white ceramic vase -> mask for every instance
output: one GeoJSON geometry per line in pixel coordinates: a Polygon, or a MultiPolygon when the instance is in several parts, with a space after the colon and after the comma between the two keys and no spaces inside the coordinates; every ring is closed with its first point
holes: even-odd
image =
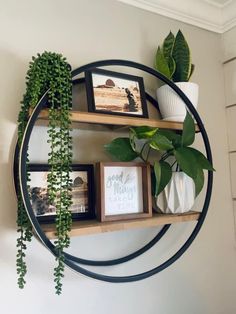
{"type": "Polygon", "coordinates": [[[175,214],[182,213],[190,211],[194,204],[195,198],[195,188],[194,181],[187,175],[183,172],[173,172],[171,180],[165,188],[156,199],[156,204],[159,210],[163,213],[170,213],[175,214]]]}
{"type": "MultiPolygon", "coordinates": [[[[176,121],[183,122],[186,115],[186,106],[184,102],[176,92],[168,85],[164,85],[157,89],[157,99],[162,117],[165,120],[172,121],[176,121]]],[[[174,84],[176,84],[185,94],[189,99],[195,108],[197,108],[198,101],[199,87],[196,83],[188,82],[178,82],[174,84]]]]}

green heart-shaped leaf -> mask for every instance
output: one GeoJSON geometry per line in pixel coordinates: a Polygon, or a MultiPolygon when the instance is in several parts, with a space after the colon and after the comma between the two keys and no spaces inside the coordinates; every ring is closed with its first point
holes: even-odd
{"type": "Polygon", "coordinates": [[[161,162],[155,162],[154,165],[154,170],[156,181],[155,196],[158,196],[164,189],[169,182],[171,178],[172,174],[172,171],[170,166],[167,162],[163,161],[159,161],[161,162]]]}
{"type": "Polygon", "coordinates": [[[108,152],[115,160],[124,161],[131,161],[138,157],[138,155],[132,148],[132,147],[130,143],[130,139],[128,138],[115,138],[111,143],[104,145],[106,152],[108,152]]]}
{"type": "Polygon", "coordinates": [[[187,112],[184,121],[183,126],[183,130],[181,142],[182,142],[182,146],[189,146],[193,144],[195,137],[195,126],[193,118],[191,116],[187,110],[187,112]]]}
{"type": "Polygon", "coordinates": [[[204,174],[202,169],[200,168],[199,167],[197,171],[197,175],[194,179],[195,187],[195,194],[196,198],[197,196],[201,191],[203,187],[204,183],[204,174]]]}
{"type": "Polygon", "coordinates": [[[166,150],[173,149],[173,145],[172,145],[171,141],[169,141],[166,137],[162,135],[157,133],[152,139],[152,140],[149,145],[154,149],[157,150],[165,151],[166,150]]]}
{"type": "Polygon", "coordinates": [[[134,134],[138,139],[147,139],[151,138],[155,135],[158,130],[158,128],[155,128],[147,126],[139,126],[141,127],[130,128],[130,132],[134,134]]]}
{"type": "Polygon", "coordinates": [[[199,166],[196,160],[195,156],[192,152],[188,147],[179,147],[181,148],[177,148],[174,152],[177,162],[179,165],[182,171],[183,171],[192,178],[194,179],[196,178],[199,166]]]}
{"type": "Polygon", "coordinates": [[[211,164],[205,156],[199,151],[191,147],[189,147],[189,149],[194,155],[196,159],[198,164],[200,165],[202,169],[205,169],[211,171],[215,171],[215,170],[211,164]]]}
{"type": "Polygon", "coordinates": [[[158,132],[158,134],[165,136],[168,140],[169,138],[169,141],[171,141],[175,140],[178,135],[178,133],[177,135],[174,131],[170,130],[159,129],[158,132]]]}

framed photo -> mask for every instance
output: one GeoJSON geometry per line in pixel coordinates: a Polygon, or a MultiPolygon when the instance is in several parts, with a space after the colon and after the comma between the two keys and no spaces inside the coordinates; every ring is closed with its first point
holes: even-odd
{"type": "Polygon", "coordinates": [[[151,217],[152,215],[151,190],[150,165],[145,163],[127,162],[105,162],[97,164],[97,205],[98,207],[97,214],[100,221],[110,221],[119,220],[151,217]]]}
{"type": "MultiPolygon", "coordinates": [[[[72,220],[95,219],[94,194],[94,172],[93,165],[83,164],[76,164],[72,166],[71,178],[72,180],[72,204],[70,208],[72,215],[72,220]]],[[[56,208],[54,204],[50,203],[47,191],[47,176],[50,169],[48,165],[44,164],[30,164],[29,167],[30,178],[29,187],[29,193],[33,210],[40,223],[51,223],[55,221],[56,213],[56,208]]]]}
{"type": "Polygon", "coordinates": [[[87,93],[88,109],[90,112],[94,112],[112,114],[148,118],[147,108],[143,78],[141,77],[115,72],[99,69],[93,69],[85,72],[86,85],[87,93]]]}

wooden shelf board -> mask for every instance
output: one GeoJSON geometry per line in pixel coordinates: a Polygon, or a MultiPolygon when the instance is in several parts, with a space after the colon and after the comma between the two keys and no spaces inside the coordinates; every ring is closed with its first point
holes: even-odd
{"type": "MultiPolygon", "coordinates": [[[[195,221],[199,219],[200,213],[198,212],[191,211],[183,214],[153,214],[153,217],[149,218],[141,219],[132,219],[123,221],[101,222],[96,220],[78,221],[73,222],[72,228],[69,236],[77,236],[109,232],[139,228],[153,227],[167,224],[178,223],[182,222],[195,221]]],[[[46,235],[50,239],[56,239],[55,232],[55,225],[48,225],[46,224],[41,226],[46,235]]]]}
{"type": "MultiPolygon", "coordinates": [[[[139,118],[136,116],[132,117],[128,116],[123,116],[104,114],[87,112],[75,111],[71,111],[71,121],[74,122],[84,123],[97,124],[107,125],[120,126],[144,126],[157,127],[163,129],[182,130],[183,126],[183,123],[179,122],[166,121],[154,119],[139,118]]],[[[43,120],[48,120],[48,111],[49,110],[45,109],[40,112],[38,119],[43,120]]],[[[198,131],[198,127],[196,125],[196,131],[198,131]]]]}

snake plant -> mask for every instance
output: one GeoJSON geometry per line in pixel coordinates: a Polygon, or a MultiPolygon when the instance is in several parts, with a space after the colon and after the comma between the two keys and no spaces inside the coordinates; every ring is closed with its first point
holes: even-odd
{"type": "Polygon", "coordinates": [[[171,31],[165,39],[162,46],[158,46],[155,58],[155,69],[168,78],[174,82],[188,82],[194,70],[194,66],[191,62],[191,53],[187,42],[182,32],[181,33],[180,29],[175,37],[171,31]]]}

